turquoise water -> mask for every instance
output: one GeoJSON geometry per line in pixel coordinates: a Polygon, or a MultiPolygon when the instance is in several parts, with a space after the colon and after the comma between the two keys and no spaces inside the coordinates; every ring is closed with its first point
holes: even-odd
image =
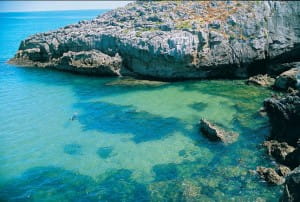
{"type": "Polygon", "coordinates": [[[268,120],[257,113],[262,104],[263,99],[269,96],[271,92],[266,89],[243,85],[245,81],[191,81],[171,83],[142,81],[125,78],[97,78],[43,69],[14,67],[5,63],[15,53],[21,40],[33,33],[50,30],[84,19],[90,19],[104,11],[71,11],[63,12],[1,13],[0,60],[0,200],[7,201],[189,201],[275,201],[280,194],[279,188],[270,186],[248,171],[254,169],[259,165],[267,166],[273,164],[259,145],[269,132],[268,120]],[[198,122],[201,117],[217,122],[229,129],[240,133],[238,141],[230,145],[225,145],[208,141],[199,131],[198,122]]]}

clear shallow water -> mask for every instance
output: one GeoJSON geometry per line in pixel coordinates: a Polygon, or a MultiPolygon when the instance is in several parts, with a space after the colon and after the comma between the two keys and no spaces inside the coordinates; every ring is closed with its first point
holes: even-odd
{"type": "Polygon", "coordinates": [[[193,81],[170,83],[142,83],[128,79],[90,77],[55,71],[30,68],[18,68],[5,63],[16,51],[21,40],[33,33],[55,29],[59,27],[98,15],[99,11],[73,11],[71,12],[1,13],[0,60],[0,199],[6,201],[20,200],[25,201],[98,201],[198,201],[275,201],[280,194],[277,187],[270,187],[248,171],[259,165],[267,166],[272,164],[259,144],[263,141],[269,130],[267,120],[257,113],[264,98],[270,95],[269,90],[244,85],[244,81],[193,81]],[[231,145],[224,145],[210,142],[199,133],[197,124],[201,117],[218,122],[227,128],[240,133],[239,141],[231,145]],[[77,114],[75,120],[70,120],[73,114],[77,114]]]}

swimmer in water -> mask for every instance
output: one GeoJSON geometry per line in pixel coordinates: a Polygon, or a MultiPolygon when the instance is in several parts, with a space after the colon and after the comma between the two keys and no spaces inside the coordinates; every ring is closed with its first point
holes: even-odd
{"type": "Polygon", "coordinates": [[[76,119],[78,114],[79,113],[75,112],[70,119],[72,121],[76,119]]]}

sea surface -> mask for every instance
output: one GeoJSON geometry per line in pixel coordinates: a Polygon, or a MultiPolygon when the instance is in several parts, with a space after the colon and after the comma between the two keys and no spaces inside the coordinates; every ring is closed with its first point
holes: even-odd
{"type": "Polygon", "coordinates": [[[85,11],[36,12],[16,13],[0,13],[0,171],[0,201],[275,201],[279,199],[280,191],[278,187],[270,186],[248,170],[255,170],[257,166],[271,166],[272,162],[260,145],[269,133],[268,120],[258,113],[264,99],[272,93],[266,89],[245,85],[243,80],[190,81],[170,83],[162,82],[140,81],[129,78],[99,78],[45,69],[16,67],[5,63],[13,56],[22,40],[34,33],[52,30],[85,19],[91,19],[105,10],[85,11]],[[221,124],[226,128],[240,133],[238,141],[229,145],[209,141],[199,131],[198,123],[202,117],[221,124]]]}

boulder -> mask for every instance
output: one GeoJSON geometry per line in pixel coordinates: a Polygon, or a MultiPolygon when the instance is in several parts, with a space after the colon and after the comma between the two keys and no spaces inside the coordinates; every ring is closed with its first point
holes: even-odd
{"type": "Polygon", "coordinates": [[[292,88],[296,88],[297,84],[297,75],[300,74],[300,68],[294,68],[284,72],[277,77],[274,85],[275,85],[276,88],[282,90],[286,90],[290,87],[292,88]]]}
{"type": "Polygon", "coordinates": [[[280,201],[283,202],[299,202],[300,200],[300,167],[296,167],[286,178],[286,182],[285,182],[283,194],[280,201]]]}
{"type": "Polygon", "coordinates": [[[208,121],[204,119],[201,119],[200,122],[200,131],[209,139],[213,141],[220,141],[226,143],[232,143],[236,141],[239,135],[240,134],[230,131],[225,131],[221,126],[217,126],[217,125],[208,121]]]}
{"type": "Polygon", "coordinates": [[[277,97],[269,98],[264,101],[264,107],[268,115],[271,125],[271,134],[270,139],[276,140],[280,142],[285,142],[292,146],[297,147],[300,136],[300,98],[299,93],[293,94],[289,94],[283,97],[277,97]]]}
{"type": "Polygon", "coordinates": [[[287,155],[286,158],[285,164],[292,168],[292,169],[298,167],[300,164],[300,149],[299,147],[292,152],[287,155]]]}
{"type": "Polygon", "coordinates": [[[291,171],[292,170],[288,167],[283,165],[279,165],[277,169],[277,173],[281,176],[286,177],[291,171]]]}
{"type": "Polygon", "coordinates": [[[275,80],[266,74],[265,75],[259,74],[260,75],[253,76],[249,78],[246,82],[248,84],[256,85],[258,86],[269,87],[273,85],[275,80]]]}
{"type": "Polygon", "coordinates": [[[268,154],[272,156],[278,161],[282,163],[285,163],[286,159],[286,156],[291,153],[295,150],[295,148],[289,145],[285,142],[279,142],[275,140],[270,140],[272,141],[265,141],[263,145],[267,148],[268,152],[268,154]]]}
{"type": "Polygon", "coordinates": [[[257,172],[260,176],[263,179],[270,184],[280,185],[284,183],[285,181],[284,177],[280,176],[274,169],[270,168],[261,167],[257,167],[256,172],[257,170],[257,172]]]}

